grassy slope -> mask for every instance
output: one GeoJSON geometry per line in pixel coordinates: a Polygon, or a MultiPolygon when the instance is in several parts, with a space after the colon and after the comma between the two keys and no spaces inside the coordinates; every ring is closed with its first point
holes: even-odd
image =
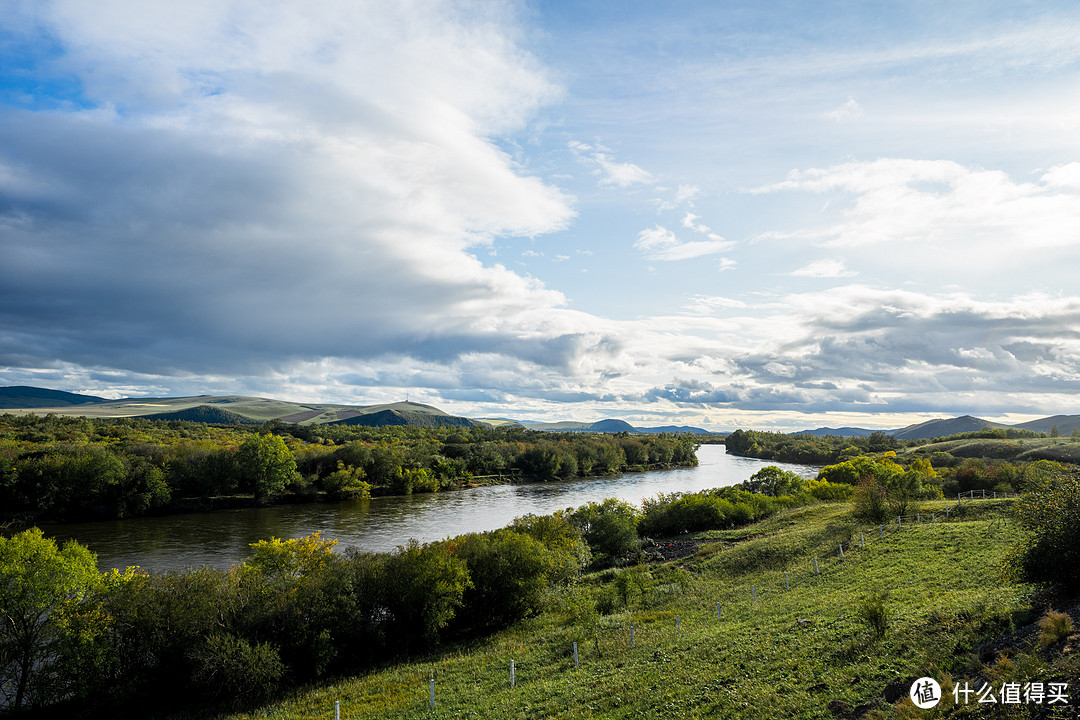
{"type": "Polygon", "coordinates": [[[928,456],[934,452],[947,452],[958,458],[1000,459],[1014,461],[1029,461],[1041,459],[1048,459],[1065,462],[1080,462],[1080,438],[1067,437],[1046,438],[998,439],[969,439],[953,440],[923,445],[898,451],[899,456],[928,456]]]}
{"type": "Polygon", "coordinates": [[[301,413],[316,414],[298,424],[307,425],[337,421],[339,411],[358,411],[362,413],[374,413],[385,410],[394,410],[425,415],[446,416],[445,412],[433,407],[417,403],[403,402],[366,406],[317,403],[296,403],[266,398],[239,396],[195,396],[175,398],[135,398],[80,405],[70,405],[51,407],[8,408],[2,411],[17,414],[32,414],[43,415],[49,413],[67,416],[82,416],[94,418],[134,417],[176,413],[197,408],[204,405],[228,411],[260,423],[301,413]]]}
{"type": "MultiPolygon", "coordinates": [[[[709,535],[725,542],[704,546],[696,557],[650,568],[656,585],[644,597],[599,620],[599,651],[568,609],[569,590],[554,598],[551,610],[481,642],[448,646],[436,655],[298,694],[295,698],[239,718],[332,718],[334,700],[341,700],[342,718],[698,718],[835,718],[832,708],[872,705],[893,718],[893,709],[881,697],[886,684],[895,679],[951,671],[956,679],[974,678],[983,668],[972,655],[981,640],[1007,632],[1015,622],[1030,622],[1024,610],[1030,587],[998,583],[993,569],[1017,535],[1017,527],[1001,519],[1008,501],[980,501],[963,518],[885,531],[853,524],[847,505],[822,505],[788,511],[753,527],[709,535]],[[876,641],[855,611],[862,595],[889,591],[890,633],[876,641]],[[436,679],[436,709],[428,710],[428,678],[436,679]],[[509,688],[509,660],[516,661],[517,688],[509,688]],[[570,644],[579,639],[580,667],[574,668],[570,644]],[[635,646],[629,647],[629,625],[635,626],[635,646]],[[822,574],[813,574],[813,557],[818,556],[822,574]],[[859,530],[866,532],[866,548],[859,548],[859,530]],[[716,620],[716,602],[723,606],[723,621],[716,620]],[[785,589],[784,570],[790,572],[791,590],[785,589]],[[845,542],[845,559],[839,558],[839,542],[845,542]],[[682,633],[674,632],[677,614],[682,633]]],[[[614,572],[585,577],[577,593],[595,594],[614,572]]]]}

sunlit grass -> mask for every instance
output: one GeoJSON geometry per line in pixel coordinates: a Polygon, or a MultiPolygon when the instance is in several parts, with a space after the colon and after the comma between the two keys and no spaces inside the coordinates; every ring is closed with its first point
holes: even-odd
{"type": "Polygon", "coordinates": [[[552,597],[547,612],[479,642],[444,646],[439,653],[316,689],[239,718],[332,718],[335,700],[341,703],[341,718],[787,718],[833,718],[830,701],[891,711],[882,697],[883,688],[896,678],[946,672],[960,678],[980,667],[972,652],[982,638],[1008,630],[1023,610],[1031,588],[997,581],[996,566],[1019,530],[1000,518],[1006,501],[972,503],[964,516],[897,529],[857,525],[845,504],[793,509],[738,532],[698,534],[718,543],[704,546],[697,556],[649,568],[652,588],[612,614],[575,619],[567,598],[573,593],[600,594],[617,572],[594,575],[552,597]],[[858,616],[859,601],[873,593],[887,593],[887,631],[880,637],[858,616]],[[429,708],[430,679],[435,678],[435,708],[429,708]],[[509,660],[514,660],[516,687],[510,688],[509,660]],[[573,665],[572,642],[578,641],[579,666],[573,665]]]}

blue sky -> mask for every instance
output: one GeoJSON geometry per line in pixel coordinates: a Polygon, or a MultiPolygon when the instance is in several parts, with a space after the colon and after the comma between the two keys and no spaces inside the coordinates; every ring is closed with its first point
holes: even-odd
{"type": "Polygon", "coordinates": [[[933,417],[969,413],[1006,422],[1080,410],[1080,295],[1074,290],[1080,238],[1080,9],[1068,2],[385,3],[41,1],[2,0],[0,19],[0,384],[28,384],[106,395],[256,394],[311,401],[377,403],[406,397],[475,417],[626,419],[634,423],[791,429],[822,426],[897,427],[933,417]]]}

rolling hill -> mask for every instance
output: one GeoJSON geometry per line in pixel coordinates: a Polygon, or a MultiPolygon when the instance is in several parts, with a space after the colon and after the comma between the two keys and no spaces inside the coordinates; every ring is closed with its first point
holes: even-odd
{"type": "Polygon", "coordinates": [[[105,398],[47,389],[27,386],[0,387],[0,409],[21,409],[45,407],[49,408],[91,404],[92,403],[105,402],[105,398]]]}
{"type": "Polygon", "coordinates": [[[198,422],[230,424],[259,424],[274,420],[305,425],[330,424],[370,425],[375,426],[392,425],[472,427],[481,423],[470,419],[452,415],[434,407],[418,403],[407,402],[362,406],[316,403],[299,403],[259,397],[202,395],[189,397],[108,399],[40,388],[0,387],[0,411],[18,414],[37,413],[101,418],[138,417],[157,420],[184,420],[198,422]]]}

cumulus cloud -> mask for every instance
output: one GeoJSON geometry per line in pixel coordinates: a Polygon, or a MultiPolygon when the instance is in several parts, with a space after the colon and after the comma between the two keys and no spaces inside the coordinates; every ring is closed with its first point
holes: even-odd
{"type": "Polygon", "coordinates": [[[469,251],[498,237],[534,237],[566,227],[574,215],[571,197],[522,170],[490,137],[521,127],[536,110],[558,97],[560,90],[516,41],[517,30],[499,2],[463,6],[433,0],[416,4],[330,3],[313,14],[299,3],[205,2],[183,4],[118,2],[93,5],[61,2],[23,7],[36,15],[23,29],[48,34],[65,52],[55,66],[83,83],[84,102],[60,112],[0,109],[0,364],[30,369],[58,361],[140,375],[263,374],[296,359],[313,357],[451,359],[468,352],[503,354],[536,363],[564,367],[593,320],[556,321],[565,298],[538,281],[480,261],[469,251]]]}

